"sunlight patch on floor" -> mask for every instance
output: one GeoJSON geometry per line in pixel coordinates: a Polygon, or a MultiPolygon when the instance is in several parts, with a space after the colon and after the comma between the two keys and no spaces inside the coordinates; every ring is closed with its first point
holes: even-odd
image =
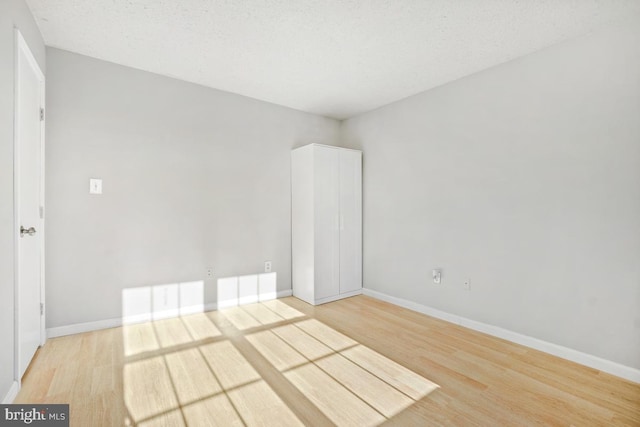
{"type": "Polygon", "coordinates": [[[262,305],[268,308],[281,317],[288,320],[302,317],[306,316],[303,313],[284,303],[278,300],[272,300],[268,301],[262,302],[262,305]]]}
{"type": "Polygon", "coordinates": [[[277,369],[332,420],[338,424],[353,423],[360,425],[377,424],[380,420],[379,415],[389,418],[406,408],[439,386],[315,319],[309,319],[247,335],[246,339],[277,369]],[[355,398],[359,403],[351,407],[351,401],[355,398]],[[349,416],[344,414],[344,407],[349,407],[349,416]],[[375,409],[373,416],[370,408],[375,409]]]}
{"type": "Polygon", "coordinates": [[[162,355],[130,363],[124,366],[124,400],[134,421],[149,419],[160,413],[168,412],[178,407],[178,402],[174,393],[170,376],[162,355]]]}
{"type": "Polygon", "coordinates": [[[184,418],[189,426],[197,426],[201,425],[226,427],[227,426],[243,426],[244,424],[242,420],[234,408],[226,394],[219,394],[212,397],[204,399],[183,407],[184,418]]]}
{"type": "Polygon", "coordinates": [[[122,331],[125,356],[131,356],[142,353],[155,351],[160,348],[153,326],[151,322],[136,324],[122,326],[122,331]]]}
{"type": "Polygon", "coordinates": [[[174,352],[166,355],[165,360],[175,387],[175,392],[177,396],[179,403],[183,405],[214,395],[223,391],[222,388],[212,373],[208,364],[199,349],[195,348],[190,348],[185,350],[174,352]]]}
{"type": "Polygon", "coordinates": [[[335,354],[315,362],[317,366],[327,373],[357,396],[377,410],[384,416],[389,418],[412,404],[413,400],[373,374],[345,358],[339,354],[335,354]]]}
{"type": "Polygon", "coordinates": [[[224,389],[228,389],[241,386],[261,379],[261,377],[253,367],[242,355],[232,343],[228,341],[214,343],[205,345],[200,347],[201,351],[215,375],[224,389]]]}
{"type": "Polygon", "coordinates": [[[334,353],[334,350],[323,344],[318,340],[306,333],[294,324],[291,324],[280,327],[274,328],[273,332],[298,352],[306,358],[310,360],[315,360],[334,353]]]}
{"type": "Polygon", "coordinates": [[[191,314],[193,315],[182,316],[181,318],[187,329],[194,340],[204,340],[204,339],[220,337],[222,334],[219,330],[204,313],[191,314]]]}
{"type": "Polygon", "coordinates": [[[246,336],[247,339],[266,359],[280,371],[286,370],[305,364],[309,361],[271,331],[263,331],[246,336]]]}
{"type": "Polygon", "coordinates": [[[191,342],[193,340],[183,321],[178,317],[174,318],[166,319],[154,321],[152,324],[154,327],[159,341],[162,348],[167,348],[184,344],[191,342]]]}
{"type": "Polygon", "coordinates": [[[304,426],[291,410],[269,386],[262,380],[257,382],[233,389],[228,392],[229,397],[249,427],[253,425],[260,426],[268,425],[289,426],[304,426]]]}
{"type": "Polygon", "coordinates": [[[241,331],[262,326],[256,319],[243,309],[239,307],[234,307],[232,308],[227,308],[219,311],[220,315],[227,320],[237,329],[241,331]]]}
{"type": "Polygon", "coordinates": [[[295,325],[314,338],[336,351],[340,351],[358,344],[358,342],[346,336],[315,319],[310,319],[299,322],[296,322],[295,325]]]}
{"type": "Polygon", "coordinates": [[[155,427],[164,426],[179,427],[186,426],[181,412],[179,409],[176,409],[160,415],[138,423],[134,425],[141,427],[155,427]]]}
{"type": "Polygon", "coordinates": [[[268,425],[299,426],[303,425],[291,410],[263,379],[230,341],[226,340],[168,353],[163,356],[155,356],[126,364],[123,373],[124,379],[125,403],[129,411],[132,424],[153,426],[160,425],[268,425]]]}
{"type": "Polygon", "coordinates": [[[347,390],[318,367],[312,364],[307,364],[284,373],[285,377],[293,384],[330,419],[335,423],[339,425],[368,426],[377,425],[385,421],[384,417],[355,395],[347,390]]]}
{"type": "Polygon", "coordinates": [[[261,325],[268,325],[286,320],[281,317],[268,308],[261,304],[248,304],[240,307],[244,310],[258,321],[261,325]]]}
{"type": "Polygon", "coordinates": [[[122,330],[125,356],[130,358],[123,368],[124,401],[128,410],[131,425],[255,425],[303,425],[295,413],[269,385],[257,369],[264,369],[264,363],[253,366],[259,353],[280,374],[283,381],[296,389],[330,420],[338,425],[379,425],[436,389],[437,385],[321,322],[277,300],[232,307],[213,313],[202,313],[123,326],[122,330]]]}
{"type": "Polygon", "coordinates": [[[439,387],[439,386],[399,364],[362,345],[359,345],[341,352],[345,357],[367,370],[415,400],[422,398],[439,387]]]}

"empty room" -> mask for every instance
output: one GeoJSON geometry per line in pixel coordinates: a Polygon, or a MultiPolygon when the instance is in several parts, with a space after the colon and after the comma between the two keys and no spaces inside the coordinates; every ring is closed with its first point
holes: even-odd
{"type": "Polygon", "coordinates": [[[640,426],[640,2],[633,0],[490,0],[468,1],[424,0],[0,0],[0,426],[530,426],[640,426]]]}

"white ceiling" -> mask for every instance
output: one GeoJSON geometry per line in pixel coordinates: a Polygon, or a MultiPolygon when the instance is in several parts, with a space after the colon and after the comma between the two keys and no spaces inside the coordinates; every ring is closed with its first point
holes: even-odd
{"type": "Polygon", "coordinates": [[[27,0],[47,45],[317,114],[342,119],[364,112],[576,36],[640,11],[640,1],[634,0],[212,0],[27,0]]]}

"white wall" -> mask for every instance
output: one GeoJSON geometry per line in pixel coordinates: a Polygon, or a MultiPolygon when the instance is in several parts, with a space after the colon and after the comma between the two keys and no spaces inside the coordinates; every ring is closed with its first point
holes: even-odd
{"type": "Polygon", "coordinates": [[[24,0],[1,0],[0,5],[0,402],[5,396],[13,383],[14,355],[13,351],[14,337],[14,266],[13,247],[14,243],[13,192],[13,155],[14,91],[14,28],[19,28],[43,71],[45,70],[45,47],[41,36],[33,18],[24,0]]]}
{"type": "Polygon", "coordinates": [[[631,23],[610,28],[538,52],[345,121],[342,128],[343,145],[364,151],[364,283],[367,288],[584,352],[631,367],[640,369],[640,20],[636,17],[631,23]],[[430,269],[443,268],[443,285],[433,285],[430,269]],[[471,277],[471,292],[463,291],[463,279],[471,277]]]}
{"type": "Polygon", "coordinates": [[[337,144],[340,122],[59,50],[48,47],[47,116],[47,328],[121,317],[121,289],[139,286],[169,284],[205,279],[207,267],[214,267],[214,277],[205,281],[205,302],[216,302],[215,279],[262,272],[264,260],[272,261],[279,290],[291,289],[290,174],[290,149],[312,142],[337,144]],[[103,178],[104,195],[88,195],[89,177],[103,178]]]}

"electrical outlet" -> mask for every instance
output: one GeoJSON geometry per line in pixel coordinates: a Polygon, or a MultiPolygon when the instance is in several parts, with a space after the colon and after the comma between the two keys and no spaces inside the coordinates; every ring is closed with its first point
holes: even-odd
{"type": "Polygon", "coordinates": [[[441,269],[435,269],[432,271],[433,279],[433,283],[438,284],[442,283],[441,282],[441,277],[442,273],[441,269]]]}
{"type": "Polygon", "coordinates": [[[463,289],[469,291],[470,289],[470,279],[466,279],[463,284],[463,289]]]}
{"type": "Polygon", "coordinates": [[[267,273],[271,272],[272,266],[272,265],[271,261],[265,261],[264,266],[264,272],[267,273]]]}
{"type": "Polygon", "coordinates": [[[208,278],[214,277],[213,276],[213,270],[212,268],[208,268],[206,273],[208,278]]]}
{"type": "Polygon", "coordinates": [[[91,178],[89,181],[89,193],[92,194],[102,194],[102,179],[95,178],[91,178]]]}

